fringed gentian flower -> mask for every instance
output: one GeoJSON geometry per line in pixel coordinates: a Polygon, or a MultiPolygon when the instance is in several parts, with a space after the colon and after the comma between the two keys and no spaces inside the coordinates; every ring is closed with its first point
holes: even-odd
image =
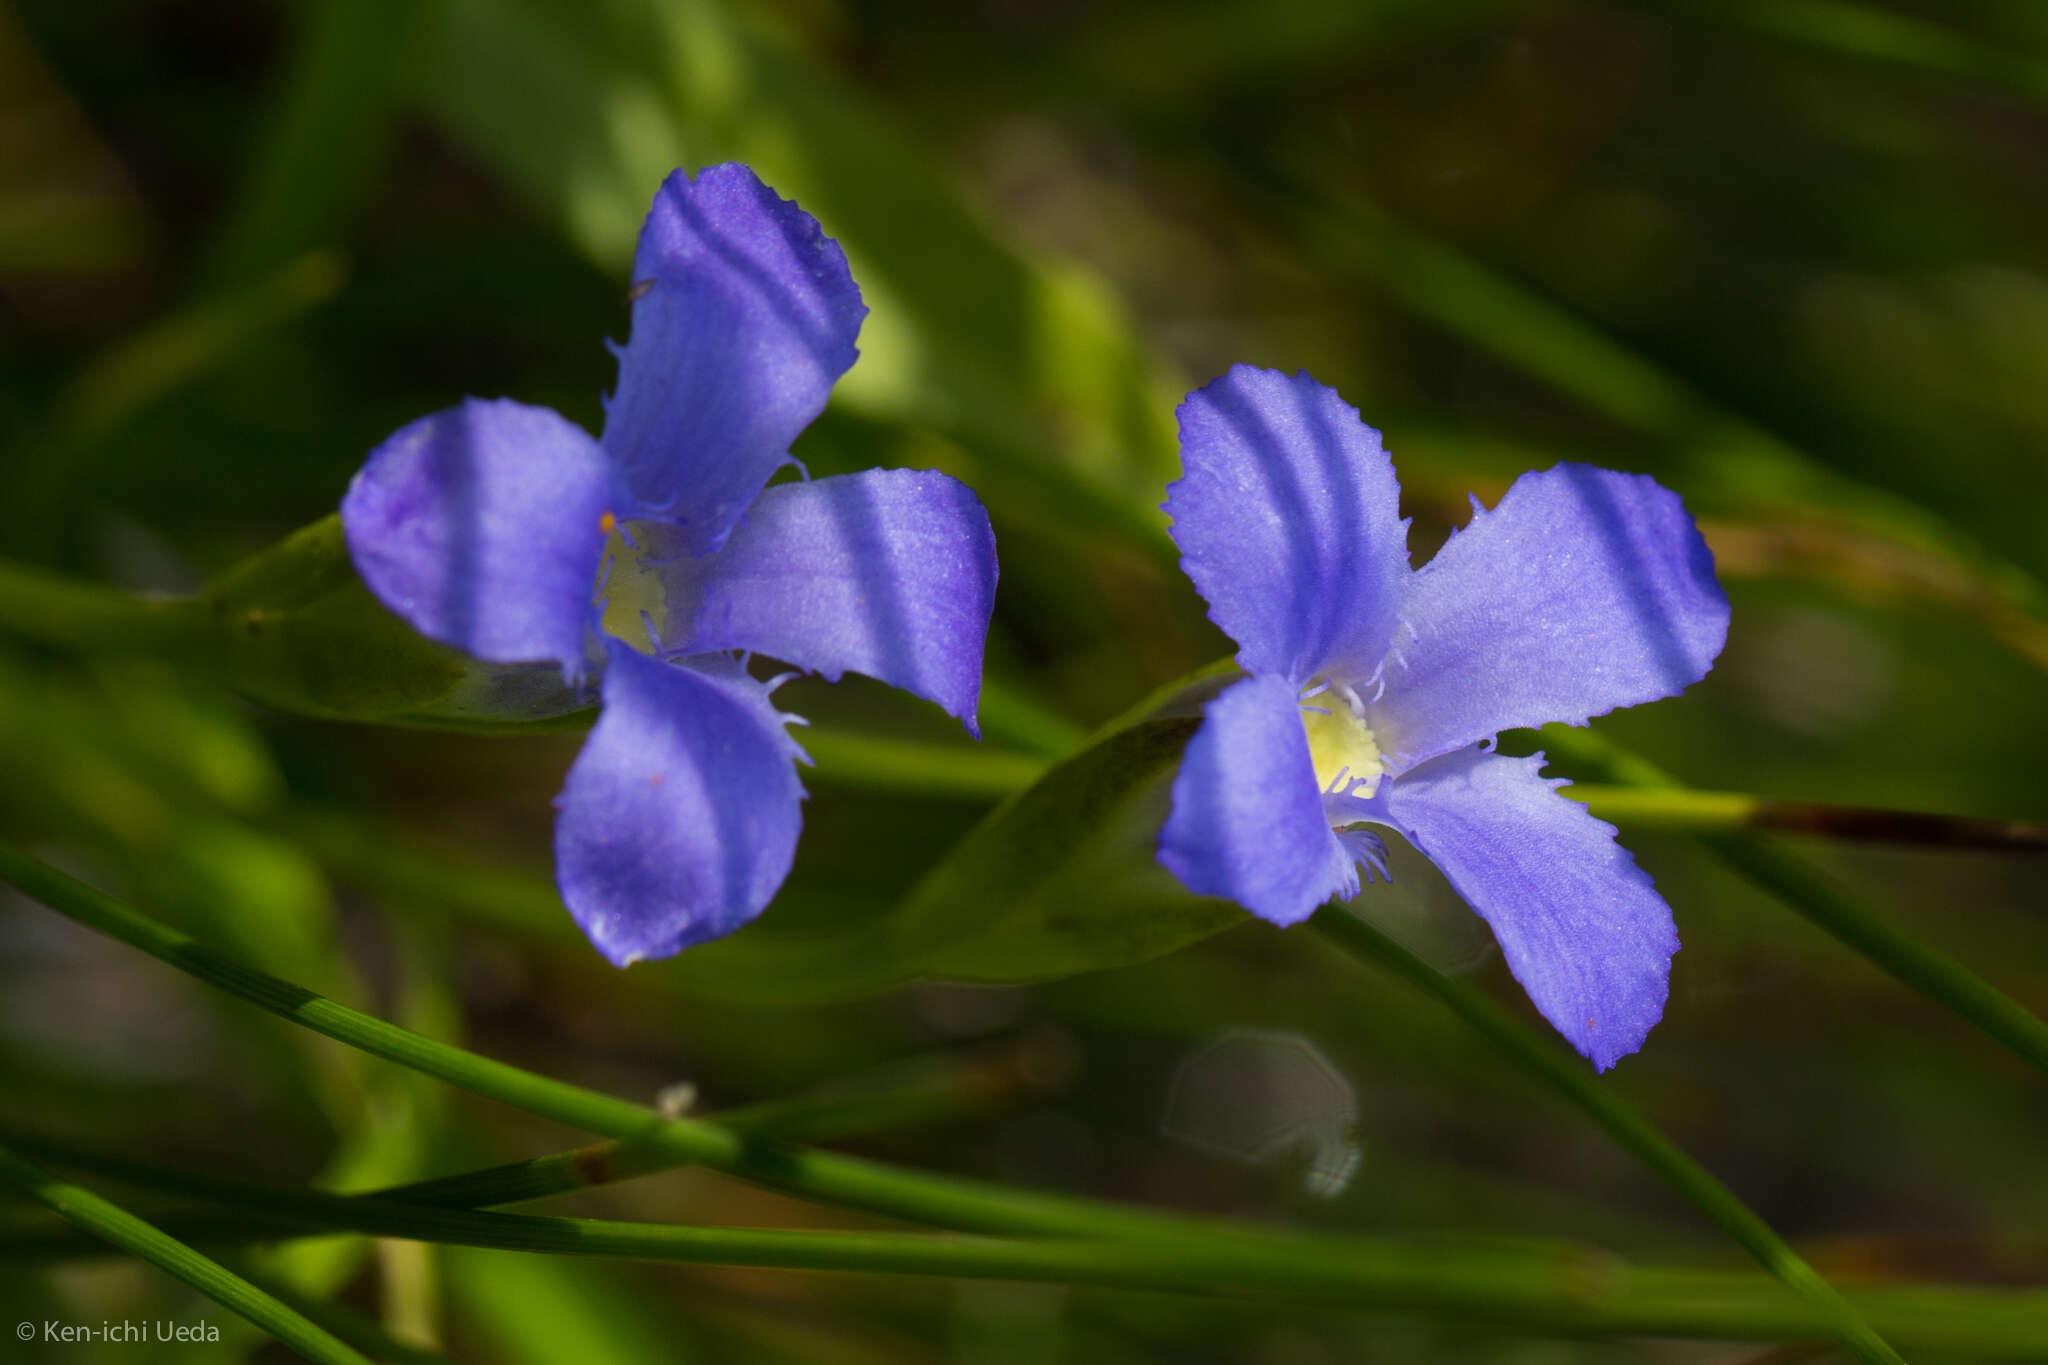
{"type": "Polygon", "coordinates": [[[1668,907],[1607,826],[1541,776],[1542,755],[1516,759],[1490,752],[1498,731],[1589,717],[1677,693],[1706,674],[1724,641],[1729,614],[1708,550],[1677,497],[1648,478],[1570,464],[1520,477],[1492,512],[1480,508],[1425,568],[1411,572],[1395,473],[1378,435],[1334,392],[1309,378],[1240,366],[1188,398],[1179,410],[1184,470],[1166,502],[1185,567],[1248,674],[1211,700],[1177,777],[1157,856],[1192,891],[1231,899],[1277,925],[1297,923],[1330,898],[1357,894],[1359,865],[1384,878],[1384,844],[1364,824],[1393,828],[1434,863],[1493,930],[1510,968],[1544,1016],[1602,1071],[1638,1048],[1662,1012],[1676,935],[1668,907]]]}
{"type": "Polygon", "coordinates": [[[600,952],[618,965],[669,954],[737,929],[767,905],[788,873],[801,822],[800,750],[740,652],[758,652],[836,680],[846,669],[865,673],[934,701],[975,731],[982,650],[997,581],[993,535],[973,492],[941,473],[887,470],[766,486],[854,358],[865,307],[838,244],[739,164],[664,182],[638,239],[631,335],[599,440],[549,409],[474,399],[401,428],[372,453],[341,507],[348,544],[361,577],[383,602],[424,634],[495,664],[553,660],[574,685],[600,665],[603,709],[557,800],[556,875],[566,906],[600,952]],[[606,614],[600,567],[624,562],[647,611],[606,614]],[[603,633],[623,613],[630,640],[603,633]]]}

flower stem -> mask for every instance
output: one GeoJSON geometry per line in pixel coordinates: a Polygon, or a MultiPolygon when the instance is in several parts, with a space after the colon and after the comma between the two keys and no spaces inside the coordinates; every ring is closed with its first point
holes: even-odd
{"type": "Polygon", "coordinates": [[[1987,819],[1774,798],[1743,793],[1704,791],[1666,785],[1654,786],[1574,784],[1560,793],[1586,804],[1596,817],[1625,828],[1666,830],[1703,836],[1753,830],[1807,835],[1846,841],[2048,854],[2048,825],[2018,820],[1987,819]]]}
{"type": "MultiPolygon", "coordinates": [[[[1832,1332],[1833,1319],[1762,1276],[1635,1265],[1565,1244],[1500,1249],[1391,1238],[1264,1234],[1131,1240],[1013,1239],[885,1232],[736,1229],[499,1214],[408,1205],[394,1200],[279,1188],[72,1151],[53,1159],[168,1192],[208,1198],[226,1211],[179,1224],[204,1237],[253,1240],[354,1231],[378,1236],[547,1254],[804,1270],[1012,1279],[1199,1294],[1253,1294],[1291,1300],[1381,1306],[1424,1315],[1470,1318],[1550,1332],[1636,1334],[1723,1339],[1799,1339],[1832,1332]]],[[[2015,1352],[2048,1346],[2048,1320],[2041,1293],[1902,1284],[1862,1293],[1869,1311],[1904,1336],[1934,1347],[2015,1352]]],[[[43,1257],[73,1249],[46,1239],[25,1244],[43,1257]]],[[[0,1244],[0,1255],[23,1249],[18,1241],[0,1244]]]]}
{"type": "Polygon", "coordinates": [[[1709,1217],[1767,1269],[1826,1315],[1838,1340],[1866,1365],[1903,1365],[1901,1358],[1822,1277],[1781,1240],[1765,1221],[1569,1055],[1531,1032],[1467,982],[1442,974],[1362,920],[1332,906],[1319,912],[1311,922],[1327,939],[1352,957],[1376,964],[1442,1002],[1525,1069],[1537,1075],[1586,1114],[1624,1148],[1709,1217]]]}
{"type": "MultiPolygon", "coordinates": [[[[711,1122],[757,1142],[823,1141],[870,1134],[985,1111],[1047,1090],[1057,1062],[1029,1035],[1002,1044],[961,1049],[880,1067],[865,1075],[797,1095],[717,1112],[711,1122]]],[[[535,1201],[657,1174],[687,1164],[674,1150],[632,1141],[609,1141],[533,1158],[365,1192],[355,1198],[477,1209],[535,1201]]],[[[182,1178],[159,1167],[79,1151],[71,1145],[28,1132],[0,1129],[0,1143],[34,1158],[135,1183],[156,1191],[216,1199],[245,1187],[219,1184],[206,1177],[182,1178]]]]}
{"type": "MultiPolygon", "coordinates": [[[[1067,1197],[995,1188],[964,1179],[916,1173],[829,1153],[761,1144],[702,1120],[666,1118],[655,1111],[440,1044],[255,970],[109,898],[33,857],[0,843],[0,878],[66,915],[241,998],[339,1041],[516,1107],[809,1198],[969,1231],[1120,1239],[1159,1253],[1179,1247],[1190,1257],[1219,1256],[1238,1239],[1276,1265],[1293,1261],[1286,1249],[1298,1242],[1308,1250],[1300,1265],[1305,1286],[1318,1283],[1313,1265],[1330,1255],[1315,1239],[1280,1238],[1255,1229],[1067,1197]]],[[[1414,962],[1414,978],[1588,1106],[1638,1151],[1669,1152],[1663,1140],[1563,1057],[1522,1032],[1489,1002],[1414,962]]],[[[1788,1335],[1811,1330],[1815,1312],[1868,1362],[1899,1360],[1832,1291],[1739,1202],[1673,1150],[1693,1185],[1767,1262],[1805,1292],[1813,1308],[1788,1335]]],[[[989,1274],[1051,1278],[1050,1263],[980,1251],[938,1273],[958,1273],[979,1254],[989,1274]]],[[[1408,1282],[1386,1301],[1428,1304],[1446,1288],[1408,1282]]],[[[789,1256],[790,1242],[747,1251],[737,1242],[719,1254],[789,1256]]],[[[1145,1262],[1115,1283],[1157,1283],[1157,1262],[1145,1262]]],[[[932,1253],[920,1250],[882,1253],[901,1269],[932,1253]]],[[[450,1213],[417,1205],[398,1205],[413,1214],[450,1213]]],[[[1107,1264],[1085,1257],[1063,1270],[1107,1264]]],[[[1220,1262],[1208,1261],[1203,1274],[1220,1274],[1220,1262]]],[[[1389,944],[1396,966],[1408,956],[1389,944]]],[[[791,1260],[759,1260],[757,1264],[796,1264],[791,1260]]],[[[1413,1262],[1396,1257],[1395,1272],[1413,1262]]]]}
{"type": "Polygon", "coordinates": [[[807,774],[820,784],[960,797],[994,803],[1030,786],[1050,768],[1050,761],[1033,755],[986,748],[963,742],[951,745],[870,736],[820,727],[804,729],[799,742],[817,763],[807,774]]]}
{"type": "MultiPolygon", "coordinates": [[[[1790,853],[1737,835],[1699,831],[1700,840],[1717,857],[1901,981],[1940,1003],[2039,1069],[2048,1072],[2048,1024],[1950,957],[1923,945],[1876,916],[1790,853]]],[[[1552,726],[1543,732],[1547,751],[1622,786],[1670,789],[1676,785],[1660,768],[1589,731],[1552,726]]]]}
{"type": "Polygon", "coordinates": [[[960,1230],[1041,1235],[1158,1237],[1187,1235],[1190,1220],[1115,1204],[1002,1188],[966,1179],[913,1172],[834,1153],[760,1142],[706,1120],[666,1117],[655,1110],[526,1071],[423,1037],[266,974],[123,905],[32,856],[0,842],[0,879],[70,918],[244,1000],[340,1042],[465,1089],[581,1130],[643,1145],[682,1164],[694,1163],[811,1199],[960,1230]]]}
{"type": "MultiPolygon", "coordinates": [[[[1027,1039],[997,1050],[977,1049],[974,1057],[949,1054],[884,1069],[859,1083],[722,1111],[711,1117],[720,1126],[749,1138],[780,1143],[820,1141],[869,1134],[984,1110],[1045,1088],[1028,1073],[1033,1064],[1027,1039]]],[[[487,1208],[542,1199],[675,1169],[679,1163],[673,1153],[634,1142],[611,1141],[531,1159],[373,1192],[373,1197],[459,1208],[487,1208]]]]}
{"type": "Polygon", "coordinates": [[[368,1358],[265,1292],[152,1225],[83,1188],[60,1181],[6,1149],[0,1147],[0,1181],[48,1207],[68,1221],[97,1238],[153,1264],[266,1331],[307,1359],[329,1365],[369,1365],[368,1358]]]}
{"type": "MultiPolygon", "coordinates": [[[[197,599],[155,600],[23,565],[0,561],[0,629],[79,653],[147,653],[198,669],[277,705],[325,715],[335,711],[238,675],[216,647],[222,626],[222,603],[255,582],[273,591],[292,574],[348,575],[339,557],[339,525],[331,515],[245,561],[197,599]]],[[[818,763],[810,775],[821,784],[858,789],[894,790],[995,803],[1025,789],[1086,739],[1077,728],[1017,691],[991,680],[984,687],[985,729],[1016,744],[1014,748],[907,740],[821,728],[806,729],[801,741],[818,763]]],[[[1750,829],[1779,831],[1857,841],[2048,852],[2048,827],[2037,823],[1886,810],[1683,788],[1661,774],[1648,778],[1638,777],[1609,786],[1582,785],[1567,792],[1616,825],[1703,834],[1750,829]]],[[[491,721],[430,714],[379,715],[385,723],[499,735],[525,735],[587,728],[595,719],[594,709],[527,721],[491,721]]],[[[1554,749],[1592,764],[1603,741],[1587,732],[1560,733],[1547,731],[1554,749]]]]}
{"type": "Polygon", "coordinates": [[[194,599],[154,600],[17,563],[0,561],[0,630],[65,650],[121,654],[177,654],[206,627],[205,609],[194,599]]]}

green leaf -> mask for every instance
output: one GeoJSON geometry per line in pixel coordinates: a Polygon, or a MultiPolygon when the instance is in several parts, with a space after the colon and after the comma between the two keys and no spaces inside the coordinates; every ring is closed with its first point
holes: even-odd
{"type": "Polygon", "coordinates": [[[1182,752],[1200,722],[1174,715],[1145,721],[1108,735],[1056,769],[977,828],[927,877],[900,914],[938,940],[967,934],[923,963],[923,974],[988,983],[1033,981],[1146,961],[1243,922],[1245,912],[1227,901],[1191,896],[1155,859],[1154,852],[1182,752]]]}
{"type": "Polygon", "coordinates": [[[176,665],[278,709],[316,717],[514,734],[586,724],[579,715],[594,703],[565,686],[552,663],[501,665],[482,662],[427,639],[377,601],[355,574],[338,515],[330,514],[260,551],[225,573],[196,598],[146,598],[0,560],[0,629],[77,653],[151,657],[176,665]]]}
{"type": "Polygon", "coordinates": [[[280,709],[332,718],[381,719],[433,707],[451,694],[469,671],[464,657],[425,639],[379,604],[361,583],[349,559],[338,514],[329,516],[291,535],[230,571],[203,594],[212,630],[195,644],[196,664],[219,681],[280,709]]]}
{"type": "Polygon", "coordinates": [[[338,515],[328,515],[232,569],[202,595],[210,626],[192,643],[193,663],[215,680],[280,709],[330,718],[494,731],[545,729],[588,708],[590,701],[567,688],[553,663],[502,665],[481,662],[424,637],[378,602],[361,582],[350,560],[338,515]]]}
{"type": "Polygon", "coordinates": [[[707,997],[766,1002],[819,1002],[870,993],[924,976],[993,984],[1045,980],[1146,961],[1245,921],[1244,911],[1227,902],[1191,896],[1153,859],[1157,833],[1165,818],[1172,779],[1207,697],[1237,671],[1228,664],[1205,669],[1165,688],[1100,731],[1089,744],[1003,803],[949,850],[900,905],[821,934],[783,929],[773,910],[736,935],[692,949],[667,967],[707,997]]]}

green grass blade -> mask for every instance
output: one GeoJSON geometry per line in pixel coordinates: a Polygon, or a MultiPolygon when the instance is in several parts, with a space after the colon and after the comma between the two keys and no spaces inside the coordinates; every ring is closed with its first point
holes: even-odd
{"type": "Polygon", "coordinates": [[[2000,605],[2036,622],[2048,618],[2048,588],[2023,567],[1992,552],[1948,520],[1903,496],[1851,478],[1749,421],[1716,406],[1696,390],[1575,313],[1470,255],[1412,230],[1369,202],[1338,202],[1283,169],[1261,166],[1257,173],[1320,258],[1382,289],[1405,309],[1630,429],[1665,442],[1683,458],[1688,474],[1684,492],[1710,511],[1715,505],[1747,512],[1787,510],[1844,524],[1939,558],[1976,583],[2000,605]]]}
{"type": "MultiPolygon", "coordinates": [[[[249,1001],[338,1040],[464,1088],[586,1130],[667,1148],[683,1158],[806,1197],[971,1231],[1127,1239],[1143,1243],[1179,1242],[1195,1257],[1223,1254],[1222,1241],[1250,1235],[1269,1247],[1288,1241],[1230,1227],[1219,1239],[1202,1235],[1197,1221],[1080,1199],[984,1186],[972,1181],[901,1171],[876,1163],[796,1148],[763,1147],[705,1121],[665,1118],[652,1110],[520,1070],[410,1033],[252,969],[119,904],[32,857],[0,844],[0,878],[76,920],[249,1001]]],[[[1447,993],[1446,1000],[1505,1030],[1509,1046],[1547,1054],[1487,1002],[1421,968],[1417,984],[1447,993]]],[[[1896,1360],[1875,1338],[1847,1327],[1831,1288],[1805,1286],[1829,1326],[1843,1330],[1869,1360],[1896,1360]]],[[[988,1273],[1011,1277],[1050,1276],[1044,1265],[989,1252],[988,1273]]],[[[789,1244],[763,1244],[757,1264],[793,1264],[789,1244]]],[[[1539,1063],[1589,1087],[1591,1082],[1560,1054],[1539,1063]]],[[[922,1246],[902,1251],[893,1268],[932,1264],[922,1246]]],[[[1775,1236],[1759,1224],[1745,1229],[1746,1243],[1771,1249],[1775,1236]]],[[[1796,1278],[1802,1265],[1789,1251],[1773,1252],[1777,1267],[1796,1278]]],[[[1152,1266],[1115,1282],[1161,1284],[1152,1266]]],[[[592,1246],[583,1233],[546,1233],[592,1246]]],[[[965,1273],[957,1260],[932,1273],[965,1273]]],[[[403,1205],[408,1216],[445,1212],[403,1205]]],[[[1618,1103],[1594,1086],[1595,1103],[1618,1103]]],[[[605,1254],[623,1254],[622,1243],[607,1243],[605,1254]]],[[[1790,1334],[1812,1329],[1810,1314],[1790,1334]]],[[[839,1268],[883,1268],[871,1261],[839,1268]]],[[[717,1254],[739,1254],[734,1243],[717,1254]]]]}
{"type": "Polygon", "coordinates": [[[1622,827],[1710,835],[1768,831],[1857,842],[2039,854],[2048,851],[2048,825],[2030,821],[1980,818],[1785,799],[1734,792],[1697,790],[1683,787],[1574,784],[1562,793],[1586,804],[1596,817],[1622,827]]]}
{"type": "Polygon", "coordinates": [[[357,210],[368,197],[392,139],[410,36],[425,9],[414,0],[320,0],[298,8],[301,29],[276,110],[259,137],[253,163],[205,274],[213,289],[251,279],[309,250],[341,246],[357,210]]]}
{"type": "Polygon", "coordinates": [[[1653,0],[1652,6],[1678,16],[1751,32],[1823,53],[1961,81],[1968,84],[2006,89],[2039,100],[2048,98],[2048,63],[2029,53],[1991,46],[1951,27],[1847,0],[1653,0]]]}
{"type": "MultiPolygon", "coordinates": [[[[781,1143],[828,1141],[900,1130],[906,1127],[987,1112],[1045,1092],[1049,1087],[1034,1075],[1033,1048],[1023,1039],[999,1048],[984,1048],[911,1059],[816,1091],[724,1110],[712,1116],[720,1126],[754,1138],[781,1143]]],[[[675,1169],[674,1155],[632,1143],[615,1141],[373,1192],[375,1197],[449,1207],[482,1208],[532,1201],[675,1169]]]]}
{"type": "Polygon", "coordinates": [[[878,790],[893,790],[995,802],[1029,787],[1052,766],[1043,758],[966,743],[948,745],[864,735],[812,726],[799,734],[798,741],[817,763],[806,775],[819,784],[878,790]]]}
{"type": "Polygon", "coordinates": [[[290,259],[251,279],[204,296],[140,329],[87,364],[58,396],[49,424],[59,444],[78,448],[100,441],[146,410],[218,368],[229,355],[301,317],[336,294],[344,281],[344,264],[336,254],[315,250],[290,259]]]}
{"type": "Polygon", "coordinates": [[[1528,1072],[1538,1077],[1582,1111],[1655,1174],[1702,1211],[1767,1269],[1828,1317],[1841,1343],[1867,1365],[1903,1365],[1902,1359],[1845,1300],[1744,1203],[1587,1070],[1582,1062],[1524,1027],[1468,983],[1439,972],[1365,922],[1342,910],[1327,907],[1311,921],[1323,936],[1351,956],[1376,964],[1443,1003],[1528,1072]]]}
{"type": "Polygon", "coordinates": [[[808,1198],[962,1230],[1053,1235],[1155,1235],[1180,1224],[1142,1210],[1081,1199],[1020,1191],[958,1178],[925,1174],[811,1149],[763,1146],[710,1121],[667,1117],[650,1108],[539,1075],[433,1040],[357,1011],[249,966],[120,903],[22,851],[0,843],[0,879],[60,913],[259,1007],[360,1050],[489,1098],[585,1131],[645,1145],[671,1154],[680,1164],[692,1162],[808,1198]]]}
{"type": "MultiPolygon", "coordinates": [[[[74,1152],[64,1161],[186,1196],[209,1197],[223,1212],[188,1220],[206,1236],[235,1240],[305,1236],[345,1228],[386,1237],[559,1256],[977,1279],[1002,1278],[1188,1293],[1254,1293],[1304,1301],[1376,1305],[1422,1316],[1470,1317],[1549,1332],[1762,1339],[1811,1337],[1832,1332],[1837,1324],[1822,1307],[1800,1300],[1767,1277],[1747,1273],[1636,1265],[1572,1244],[1466,1245],[1408,1238],[1253,1231],[1226,1225],[1220,1237],[1192,1218],[1174,1235],[1131,1240],[1015,1239],[909,1233],[741,1229],[484,1213],[274,1187],[74,1152]]],[[[1943,1285],[1904,1284],[1864,1289],[1861,1299],[1908,1339],[1946,1347],[2019,1352],[2048,1338],[2048,1319],[2021,1317],[2044,1301],[2041,1293],[1981,1291],[1943,1285]]],[[[34,1243],[45,1254],[70,1248],[34,1243]]],[[[0,1241],[0,1255],[20,1248],[0,1241]]]]}
{"type": "Polygon", "coordinates": [[[368,1359],[288,1306],[188,1246],[88,1190],[58,1180],[5,1149],[0,1149],[0,1181],[47,1207],[89,1234],[154,1265],[268,1332],[307,1359],[329,1365],[369,1365],[368,1359]]]}
{"type": "MultiPolygon", "coordinates": [[[[1886,922],[1792,855],[1736,834],[1701,832],[1701,842],[1720,859],[1880,967],[1963,1018],[2034,1066],[2048,1072],[2048,1024],[1955,960],[1924,945],[1886,922]]],[[[1674,789],[1678,786],[1663,770],[1588,730],[1554,726],[1543,731],[1546,751],[1623,786],[1674,789]]]]}
{"type": "Polygon", "coordinates": [[[308,1319],[383,1365],[449,1365],[450,1357],[441,1352],[394,1338],[381,1323],[366,1313],[338,1299],[318,1299],[270,1274],[253,1273],[247,1265],[237,1264],[233,1267],[254,1285],[273,1295],[308,1319]]]}

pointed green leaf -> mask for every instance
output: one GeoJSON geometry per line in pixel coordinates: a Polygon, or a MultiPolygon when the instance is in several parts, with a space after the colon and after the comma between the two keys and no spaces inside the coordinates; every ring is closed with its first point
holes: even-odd
{"type": "Polygon", "coordinates": [[[1108,736],[1057,768],[964,839],[920,887],[901,913],[913,924],[932,926],[934,937],[949,937],[939,926],[970,931],[925,962],[924,975],[993,983],[1046,979],[1148,960],[1245,921],[1244,911],[1227,901],[1192,896],[1153,857],[1181,754],[1200,722],[1183,716],[1147,720],[1108,736]]]}

